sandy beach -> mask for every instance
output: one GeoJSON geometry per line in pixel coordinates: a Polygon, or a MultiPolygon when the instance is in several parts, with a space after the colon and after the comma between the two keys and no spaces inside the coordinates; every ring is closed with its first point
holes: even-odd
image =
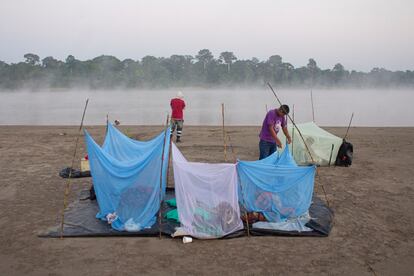
{"type": "MultiPolygon", "coordinates": [[[[38,238],[38,234],[59,222],[66,180],[59,176],[59,171],[71,163],[78,127],[36,126],[0,126],[0,227],[0,275],[111,275],[115,274],[128,275],[219,275],[305,275],[414,275],[414,128],[351,128],[348,139],[354,144],[354,163],[350,168],[338,167],[320,168],[315,183],[315,192],[324,199],[321,185],[324,185],[330,205],[335,213],[334,226],[330,236],[325,238],[283,237],[246,237],[223,240],[195,241],[189,244],[183,244],[181,239],[159,238],[68,238],[64,239],[38,238]]],[[[183,143],[177,145],[189,161],[218,163],[224,161],[222,131],[221,127],[184,126],[183,143]]],[[[227,127],[236,158],[254,161],[258,156],[258,137],[259,127],[227,127]]],[[[136,139],[148,139],[161,132],[162,126],[121,126],[122,131],[136,139]]],[[[91,184],[91,177],[71,180],[72,187],[69,201],[73,201],[81,190],[88,189],[91,184]]],[[[86,127],[100,144],[105,132],[105,126],[86,127]]],[[[83,138],[81,136],[75,168],[80,166],[79,161],[86,153],[83,138]]],[[[324,128],[340,137],[345,134],[346,128],[324,128]]],[[[234,157],[229,147],[227,153],[228,162],[233,162],[234,157]]],[[[174,184],[170,173],[169,186],[174,184]]]]}

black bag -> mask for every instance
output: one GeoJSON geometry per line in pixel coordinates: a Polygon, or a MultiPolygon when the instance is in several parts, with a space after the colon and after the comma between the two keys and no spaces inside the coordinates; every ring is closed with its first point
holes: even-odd
{"type": "Polygon", "coordinates": [[[344,139],[343,142],[340,147],[338,153],[335,163],[336,166],[343,166],[347,167],[351,165],[352,164],[353,154],[353,145],[344,139]]]}
{"type": "Polygon", "coordinates": [[[62,169],[59,174],[62,178],[69,178],[69,173],[71,176],[71,178],[78,178],[85,177],[89,177],[91,176],[90,171],[86,171],[82,172],[78,170],[72,169],[69,167],[62,169]]]}
{"type": "Polygon", "coordinates": [[[96,196],[94,188],[94,186],[92,185],[89,191],[90,193],[89,199],[92,200],[96,200],[96,196]]]}
{"type": "Polygon", "coordinates": [[[69,174],[71,177],[72,178],[77,178],[81,177],[81,172],[77,170],[73,169],[72,169],[69,167],[62,169],[59,174],[62,178],[69,178],[69,174]]]}

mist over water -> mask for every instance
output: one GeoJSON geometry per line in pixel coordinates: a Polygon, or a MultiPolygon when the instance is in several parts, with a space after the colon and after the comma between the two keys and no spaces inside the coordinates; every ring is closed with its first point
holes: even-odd
{"type": "MultiPolygon", "coordinates": [[[[170,110],[169,103],[171,98],[175,97],[178,90],[121,90],[119,91],[70,91],[0,92],[0,125],[79,125],[86,99],[89,98],[89,103],[85,118],[85,125],[105,125],[107,113],[111,122],[117,118],[124,125],[158,125],[165,124],[166,117],[170,110]]],[[[352,113],[354,112],[353,126],[373,126],[377,127],[398,126],[414,126],[414,111],[412,107],[414,100],[414,90],[313,90],[314,111],[316,123],[321,126],[347,126],[352,113]]],[[[216,89],[212,90],[196,89],[183,89],[187,106],[184,115],[185,125],[221,125],[221,103],[225,103],[225,125],[260,125],[266,113],[266,105],[268,109],[280,106],[271,92],[268,88],[256,89],[216,89]]],[[[282,102],[289,105],[294,114],[296,123],[312,121],[312,110],[310,90],[302,89],[282,89],[276,91],[282,102]]]]}

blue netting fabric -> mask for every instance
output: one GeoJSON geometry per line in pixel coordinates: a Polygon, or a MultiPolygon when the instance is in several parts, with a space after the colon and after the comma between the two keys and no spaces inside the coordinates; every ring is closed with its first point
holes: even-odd
{"type": "Polygon", "coordinates": [[[108,129],[102,148],[96,143],[85,129],[85,137],[91,172],[99,208],[97,218],[111,221],[112,228],[121,231],[138,231],[151,226],[156,222],[156,215],[160,206],[160,176],[162,168],[161,198],[165,195],[169,150],[170,132],[169,128],[153,139],[148,141],[138,141],[131,139],[123,134],[113,126],[109,124],[108,129]]]}
{"type": "Polygon", "coordinates": [[[239,161],[237,167],[239,179],[239,202],[250,212],[262,212],[268,222],[280,222],[300,216],[307,212],[311,204],[316,166],[301,167],[297,166],[290,153],[288,146],[285,149],[280,155],[276,152],[272,155],[264,159],[256,161],[239,161]]]}

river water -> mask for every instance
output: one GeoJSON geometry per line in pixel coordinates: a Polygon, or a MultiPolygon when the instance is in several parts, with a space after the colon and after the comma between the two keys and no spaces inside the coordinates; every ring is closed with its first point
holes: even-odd
{"type": "MultiPolygon", "coordinates": [[[[74,90],[70,91],[0,92],[0,125],[79,125],[86,99],[90,98],[85,118],[85,125],[105,125],[107,113],[111,121],[118,119],[122,124],[145,125],[163,125],[170,110],[169,102],[176,94],[178,90],[122,90],[106,91],[74,90]]],[[[289,105],[292,111],[294,106],[294,120],[299,123],[314,120],[319,126],[347,126],[353,112],[352,126],[373,126],[377,127],[400,126],[414,126],[414,89],[370,90],[323,90],[317,89],[312,91],[314,108],[312,113],[311,90],[301,89],[282,89],[276,91],[282,102],[289,105]]],[[[221,103],[225,103],[225,125],[261,125],[267,109],[273,108],[278,106],[276,99],[268,88],[258,89],[216,89],[212,90],[187,88],[183,90],[187,107],[185,111],[185,125],[221,125],[222,121],[221,103]]]]}

